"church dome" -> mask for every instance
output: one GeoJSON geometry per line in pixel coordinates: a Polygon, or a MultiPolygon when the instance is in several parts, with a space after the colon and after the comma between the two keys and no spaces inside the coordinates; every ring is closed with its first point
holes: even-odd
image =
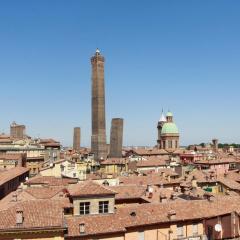
{"type": "Polygon", "coordinates": [[[178,128],[177,127],[175,123],[171,122],[167,122],[165,123],[164,123],[161,133],[162,134],[179,134],[178,128]]]}

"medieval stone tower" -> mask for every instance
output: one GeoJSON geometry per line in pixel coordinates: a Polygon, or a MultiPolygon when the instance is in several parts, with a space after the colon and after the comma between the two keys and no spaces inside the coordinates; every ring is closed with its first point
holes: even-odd
{"type": "Polygon", "coordinates": [[[218,152],[218,139],[212,139],[213,149],[214,152],[218,152]]]}
{"type": "Polygon", "coordinates": [[[98,161],[98,160],[105,159],[107,155],[106,140],[106,133],[105,110],[105,95],[104,72],[104,64],[105,58],[99,53],[101,52],[97,49],[94,56],[91,58],[92,70],[92,129],[91,146],[91,150],[94,154],[94,159],[98,161]]]}
{"type": "Polygon", "coordinates": [[[122,156],[123,135],[123,119],[121,118],[114,118],[113,120],[112,118],[111,128],[110,145],[110,150],[109,157],[114,158],[121,158],[122,156]]]}
{"type": "Polygon", "coordinates": [[[74,128],[73,141],[73,148],[75,151],[79,151],[80,149],[80,137],[81,131],[80,127],[76,127],[74,128]]]}

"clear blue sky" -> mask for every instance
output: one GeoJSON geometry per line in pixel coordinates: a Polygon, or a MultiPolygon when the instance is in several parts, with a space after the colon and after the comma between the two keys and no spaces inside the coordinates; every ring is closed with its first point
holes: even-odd
{"type": "Polygon", "coordinates": [[[66,145],[72,144],[72,133],[74,125],[82,128],[82,145],[90,145],[91,127],[91,78],[90,58],[98,46],[106,60],[105,66],[107,131],[109,136],[111,117],[123,117],[125,121],[124,132],[124,145],[152,145],[156,143],[157,132],[156,127],[162,108],[172,111],[181,134],[181,144],[208,142],[215,136],[222,142],[240,142],[240,113],[239,109],[240,97],[240,0],[210,0],[195,1],[189,0],[141,1],[137,0],[105,1],[56,0],[20,1],[0,0],[0,100],[1,104],[0,131],[9,132],[9,125],[13,120],[27,125],[27,133],[34,137],[54,137],[66,145]]]}

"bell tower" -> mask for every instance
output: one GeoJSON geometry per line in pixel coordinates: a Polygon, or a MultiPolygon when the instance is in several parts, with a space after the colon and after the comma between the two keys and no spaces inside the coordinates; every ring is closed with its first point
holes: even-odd
{"type": "Polygon", "coordinates": [[[160,150],[162,148],[161,143],[161,134],[162,128],[164,124],[166,121],[166,119],[164,115],[163,110],[162,111],[161,116],[159,122],[158,120],[157,128],[158,130],[158,134],[157,145],[160,150]]]}

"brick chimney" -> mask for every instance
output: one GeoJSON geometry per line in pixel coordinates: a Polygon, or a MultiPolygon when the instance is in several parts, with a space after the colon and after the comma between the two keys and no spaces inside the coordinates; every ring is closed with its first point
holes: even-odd
{"type": "Polygon", "coordinates": [[[23,210],[19,208],[17,208],[16,211],[16,224],[19,225],[23,224],[24,219],[23,214],[23,210]]]}
{"type": "Polygon", "coordinates": [[[171,200],[176,200],[177,199],[177,195],[174,191],[171,195],[171,200]]]}
{"type": "Polygon", "coordinates": [[[17,193],[13,193],[12,196],[12,202],[17,202],[17,193]]]}
{"type": "Polygon", "coordinates": [[[160,202],[162,203],[167,202],[167,196],[165,194],[161,193],[159,197],[160,202]]]}
{"type": "Polygon", "coordinates": [[[169,220],[175,220],[176,218],[176,214],[175,210],[171,210],[168,212],[168,216],[169,220]]]}
{"type": "Polygon", "coordinates": [[[79,233],[81,234],[85,234],[85,223],[80,223],[79,226],[79,233]]]}

